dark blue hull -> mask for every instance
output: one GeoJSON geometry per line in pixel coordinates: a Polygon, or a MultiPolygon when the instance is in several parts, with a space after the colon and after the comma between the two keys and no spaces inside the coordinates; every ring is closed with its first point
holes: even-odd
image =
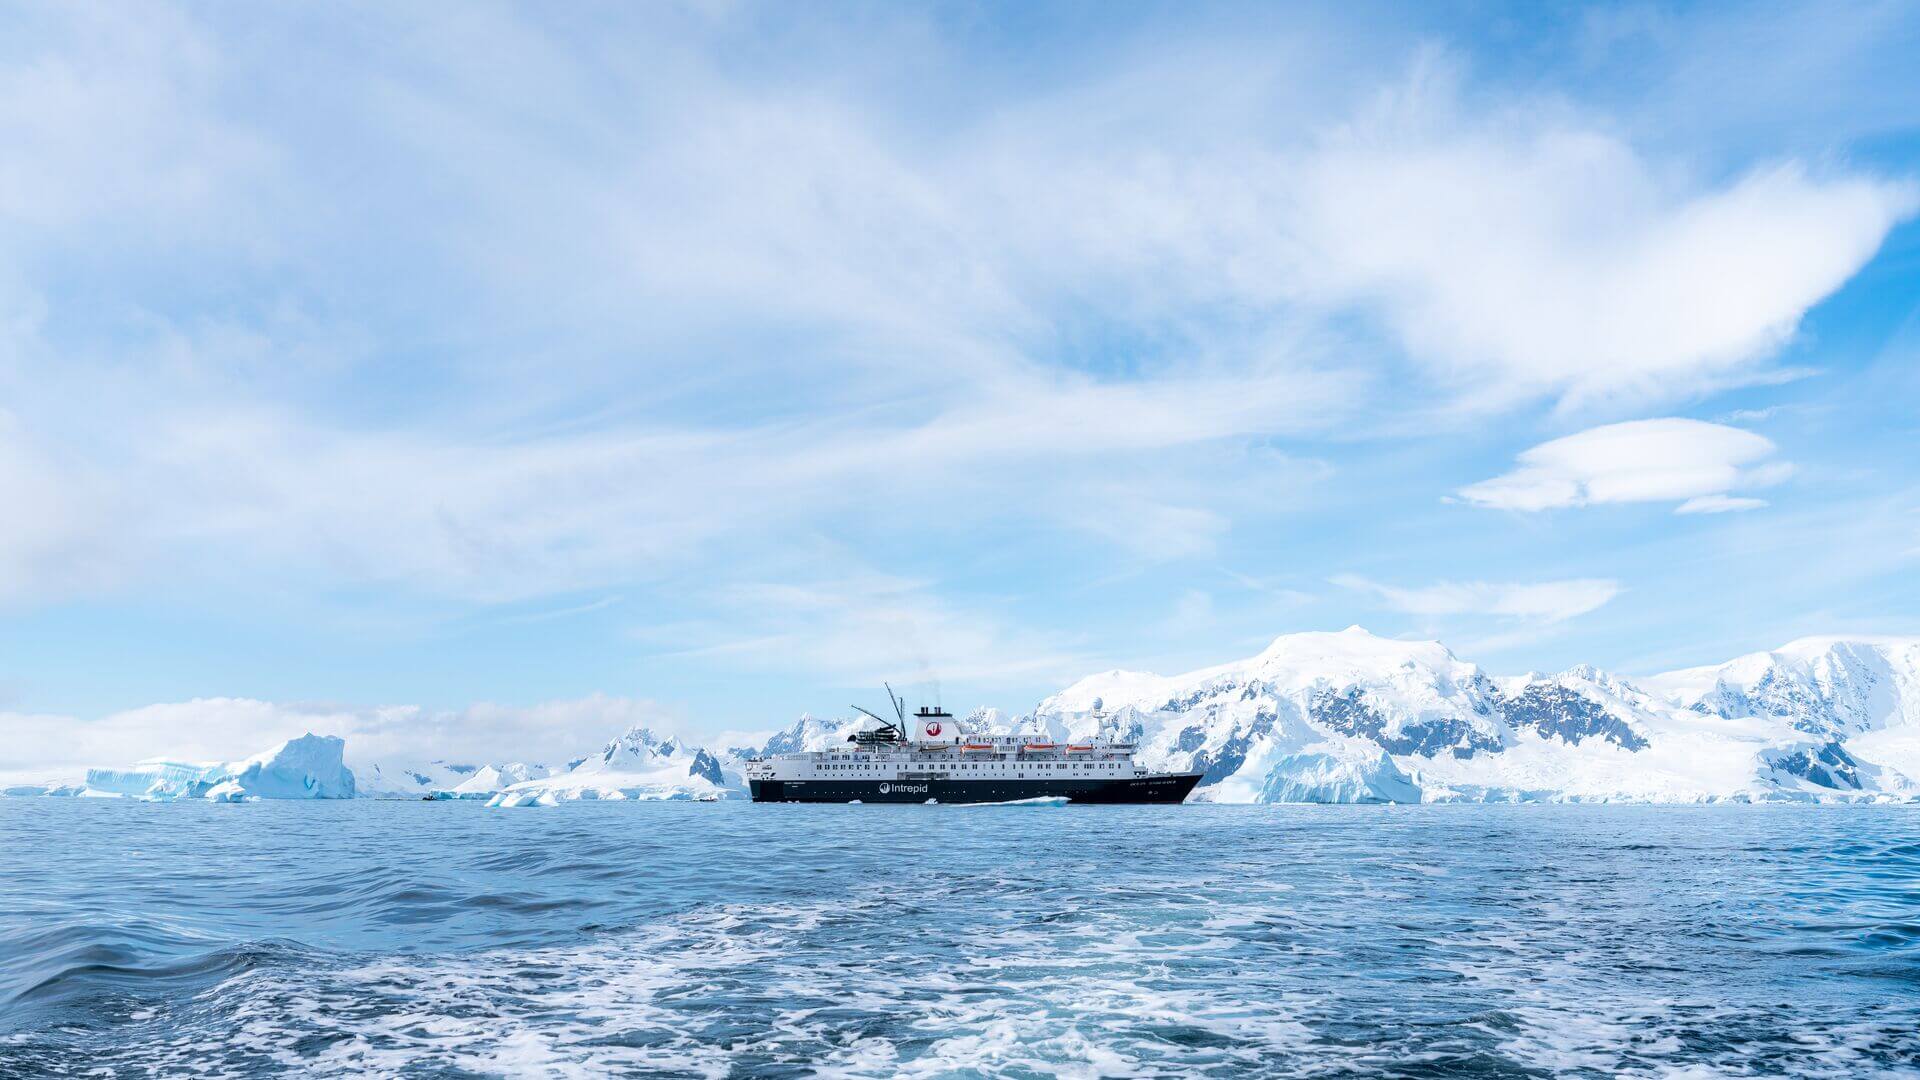
{"type": "Polygon", "coordinates": [[[923,803],[932,801],[943,804],[1008,802],[1040,798],[1064,798],[1073,803],[1106,804],[1175,804],[1183,802],[1202,776],[1198,773],[1123,778],[958,780],[939,778],[896,780],[750,780],[753,802],[878,803],[923,803]]]}

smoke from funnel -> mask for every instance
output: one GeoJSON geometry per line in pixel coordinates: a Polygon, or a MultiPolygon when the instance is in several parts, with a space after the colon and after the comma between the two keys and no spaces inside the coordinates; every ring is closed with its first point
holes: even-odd
{"type": "Polygon", "coordinates": [[[931,697],[933,707],[938,708],[942,707],[940,681],[924,654],[916,654],[916,661],[920,677],[925,693],[931,697]]]}

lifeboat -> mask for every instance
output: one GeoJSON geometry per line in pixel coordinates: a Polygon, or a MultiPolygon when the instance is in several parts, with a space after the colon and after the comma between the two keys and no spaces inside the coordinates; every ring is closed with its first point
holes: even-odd
{"type": "Polygon", "coordinates": [[[1022,746],[1023,751],[1042,751],[1057,749],[1057,744],[1049,743],[1029,743],[1022,746]]]}
{"type": "Polygon", "coordinates": [[[1069,752],[1087,752],[1095,749],[1094,745],[1083,745],[1069,744],[1064,748],[1069,752]]]}
{"type": "Polygon", "coordinates": [[[959,748],[963,751],[990,751],[994,749],[993,744],[969,743],[965,743],[959,748]]]}

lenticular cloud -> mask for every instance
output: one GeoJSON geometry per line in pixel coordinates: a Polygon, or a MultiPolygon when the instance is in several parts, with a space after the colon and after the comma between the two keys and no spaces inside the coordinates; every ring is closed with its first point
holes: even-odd
{"type": "Polygon", "coordinates": [[[1531,511],[1605,503],[1676,502],[1680,513],[1707,513],[1751,509],[1766,505],[1763,499],[1732,496],[1730,492],[1775,484],[1791,472],[1791,464],[1768,460],[1777,449],[1769,439],[1742,429],[1685,418],[1665,418],[1604,425],[1532,447],[1520,454],[1515,470],[1461,489],[1459,496],[1467,502],[1489,508],[1531,511]]]}

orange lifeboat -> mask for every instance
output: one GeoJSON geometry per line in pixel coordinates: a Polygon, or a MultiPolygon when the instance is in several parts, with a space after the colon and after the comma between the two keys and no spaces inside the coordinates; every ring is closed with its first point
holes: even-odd
{"type": "Polygon", "coordinates": [[[994,749],[993,744],[966,743],[961,746],[961,751],[990,751],[994,749]]]}
{"type": "Polygon", "coordinates": [[[1091,745],[1079,745],[1069,744],[1064,748],[1069,752],[1085,752],[1094,750],[1096,748],[1091,745]]]}
{"type": "Polygon", "coordinates": [[[1047,743],[1030,743],[1025,745],[1021,748],[1025,751],[1052,750],[1057,748],[1057,744],[1047,743]]]}

